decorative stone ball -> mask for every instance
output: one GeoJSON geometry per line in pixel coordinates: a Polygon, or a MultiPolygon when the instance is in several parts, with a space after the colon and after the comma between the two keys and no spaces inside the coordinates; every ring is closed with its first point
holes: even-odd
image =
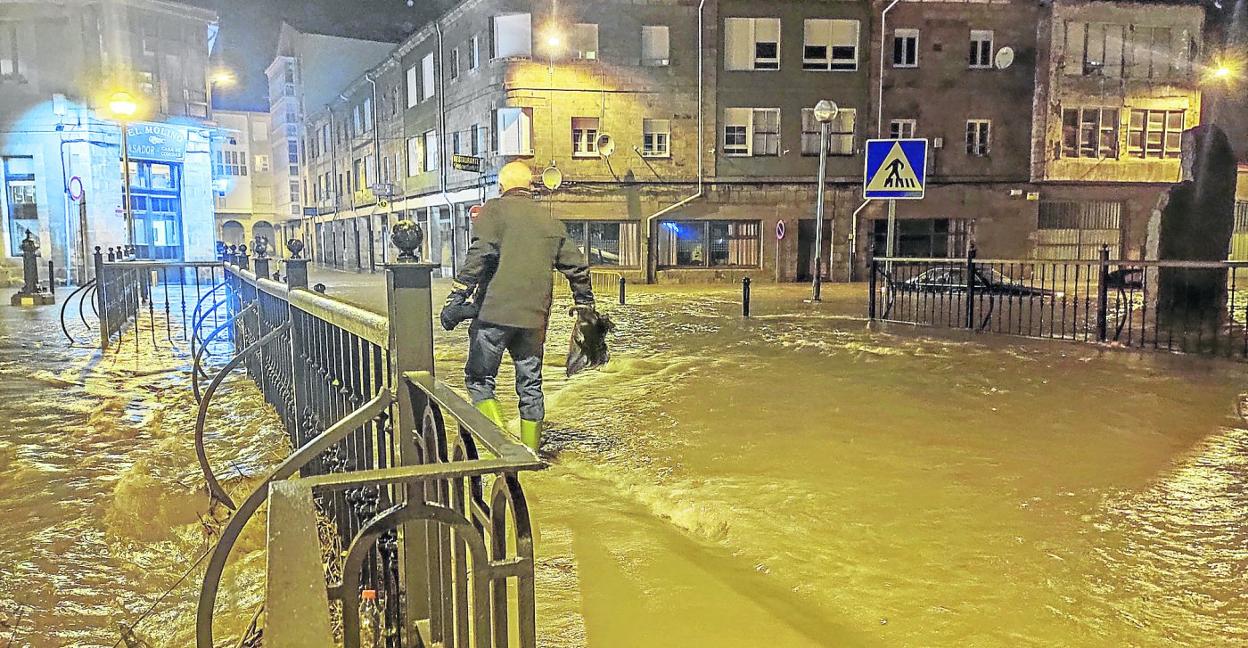
{"type": "Polygon", "coordinates": [[[286,243],[287,248],[290,252],[293,259],[301,259],[304,248],[304,244],[302,240],[295,238],[291,238],[286,243]]]}
{"type": "Polygon", "coordinates": [[[253,248],[256,258],[263,258],[267,256],[268,244],[266,237],[259,237],[254,243],[253,248]]]}
{"type": "Polygon", "coordinates": [[[424,237],[423,231],[415,222],[408,220],[399,220],[392,226],[391,240],[400,251],[399,259],[406,261],[414,260],[416,256],[415,252],[421,247],[424,237]]]}
{"type": "Polygon", "coordinates": [[[238,248],[238,253],[243,256],[247,256],[248,249],[246,245],[239,245],[238,248]]]}

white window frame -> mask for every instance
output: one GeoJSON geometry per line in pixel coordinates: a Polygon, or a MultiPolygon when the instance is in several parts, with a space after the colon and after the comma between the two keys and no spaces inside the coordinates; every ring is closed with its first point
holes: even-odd
{"type": "Polygon", "coordinates": [[[725,19],[724,54],[724,69],[730,71],[777,71],[781,69],[781,22],[779,18],[763,17],[751,18],[729,17],[725,19]],[[776,51],[775,57],[759,57],[758,52],[759,44],[774,43],[776,51]],[[764,32],[770,32],[774,28],[774,40],[759,40],[760,26],[764,32]]]}
{"type": "MultiPolygon", "coordinates": [[[[851,156],[857,153],[857,111],[853,108],[840,108],[836,116],[829,125],[828,156],[851,156]]],[[[822,138],[822,126],[814,117],[812,108],[802,108],[802,136],[801,155],[806,156],[819,156],[819,142],[822,138]],[[812,146],[808,145],[812,139],[816,143],[812,146]]]]}
{"type": "Polygon", "coordinates": [[[480,61],[480,40],[478,36],[474,36],[470,38],[468,47],[469,59],[467,69],[470,71],[474,71],[479,67],[480,61]]]}
{"type": "Polygon", "coordinates": [[[422,163],[422,170],[426,172],[434,172],[439,170],[440,161],[437,131],[432,129],[423,133],[423,141],[424,157],[422,163]]]}
{"type": "Polygon", "coordinates": [[[966,139],[967,155],[974,157],[987,157],[991,151],[992,130],[991,119],[968,119],[966,123],[966,139]]]}
{"type": "Polygon", "coordinates": [[[460,50],[458,46],[449,49],[449,56],[447,65],[449,70],[449,80],[452,81],[458,79],[460,71],[459,69],[460,63],[460,50]]]}
{"type": "Polygon", "coordinates": [[[421,166],[424,158],[423,143],[423,136],[407,137],[407,177],[415,177],[421,175],[421,166]]]}
{"type": "Polygon", "coordinates": [[[994,30],[983,30],[971,29],[970,34],[968,66],[971,69],[994,69],[994,30]]]}
{"type": "Polygon", "coordinates": [[[670,65],[670,28],[666,25],[643,25],[641,32],[642,51],[641,58],[641,65],[651,67],[661,67],[670,65]]]}
{"type": "Polygon", "coordinates": [[[642,131],[643,137],[642,158],[671,158],[671,120],[660,118],[643,118],[642,131]]]}
{"type": "Polygon", "coordinates": [[[571,55],[574,59],[591,61],[599,59],[599,25],[595,23],[578,23],[571,25],[569,41],[571,55]]]}
{"type": "Polygon", "coordinates": [[[920,49],[920,30],[912,28],[896,28],[893,34],[893,50],[891,55],[893,68],[918,68],[920,61],[919,51],[920,49]],[[897,52],[897,45],[899,41],[903,41],[913,40],[914,45],[913,52],[913,61],[909,61],[905,60],[904,49],[902,61],[898,63],[897,52]]]}
{"type": "Polygon", "coordinates": [[[759,108],[731,107],[725,109],[723,135],[723,155],[730,157],[776,157],[780,155],[782,129],[780,108],[759,108]],[[757,153],[755,145],[757,133],[755,126],[756,116],[761,112],[776,114],[775,153],[757,153]],[[734,133],[744,127],[745,143],[744,150],[734,146],[730,151],[728,143],[728,137],[729,129],[734,129],[734,133]]]}
{"type": "Polygon", "coordinates": [[[532,25],[531,14],[520,12],[495,15],[491,22],[491,55],[493,59],[516,58],[531,58],[533,49],[532,42],[532,25]],[[508,32],[510,28],[514,33],[508,32]]]}
{"type": "Polygon", "coordinates": [[[859,20],[841,19],[805,19],[803,26],[803,71],[854,71],[858,70],[860,28],[859,20]],[[850,44],[838,43],[838,32],[852,27],[852,35],[850,44]],[[851,46],[853,50],[852,58],[838,58],[835,52],[837,48],[846,48],[851,46]],[[811,47],[825,49],[822,58],[809,56],[811,47]]]}
{"type": "Polygon", "coordinates": [[[415,106],[419,103],[419,89],[418,68],[414,65],[406,69],[406,107],[411,108],[415,106]]]}
{"type": "Polygon", "coordinates": [[[421,95],[420,99],[423,103],[433,98],[436,93],[436,79],[434,53],[430,52],[423,57],[421,61],[421,95]]]}
{"type": "Polygon", "coordinates": [[[917,119],[894,119],[889,121],[889,139],[909,139],[915,137],[915,133],[917,129],[917,119]]]}
{"type": "Polygon", "coordinates": [[[524,107],[509,107],[497,109],[495,117],[497,154],[507,156],[529,156],[533,155],[532,130],[532,108],[524,107]]]}
{"type": "Polygon", "coordinates": [[[600,131],[601,120],[596,117],[572,117],[571,122],[572,156],[576,158],[598,157],[597,141],[600,131]]]}

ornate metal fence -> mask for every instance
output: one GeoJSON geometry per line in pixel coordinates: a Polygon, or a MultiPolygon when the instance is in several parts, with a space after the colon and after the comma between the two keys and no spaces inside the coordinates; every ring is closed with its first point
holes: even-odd
{"type": "Polygon", "coordinates": [[[872,260],[868,309],[870,319],[1031,337],[1118,344],[1127,347],[1248,359],[1248,262],[1142,261],[1109,259],[1109,250],[1103,247],[1098,260],[1061,260],[977,259],[973,252],[964,258],[879,258],[872,260]]]}
{"type": "Polygon", "coordinates": [[[270,567],[265,629],[265,646],[330,645],[329,617],[340,619],[344,646],[510,646],[509,628],[518,628],[520,646],[535,646],[532,535],[518,472],[541,467],[536,455],[497,428],[433,376],[431,265],[401,262],[387,267],[388,317],[382,317],[307,290],[306,259],[287,260],[285,285],[269,280],[268,262],[236,259],[224,269],[229,317],[238,352],[209,383],[201,401],[196,437],[203,469],[216,499],[236,510],[211,558],[202,588],[196,636],[200,648],[213,647],[212,614],[225,562],[243,526],[270,496],[270,567]],[[203,441],[211,401],[226,372],[242,366],[284,421],[295,452],[237,507],[216,481],[203,441]],[[294,533],[323,538],[316,569],[308,568],[308,545],[293,544],[288,555],[273,552],[294,533]],[[342,557],[320,570],[320,554],[342,557]],[[289,488],[279,489],[275,483],[294,478],[289,488]],[[509,582],[518,595],[509,598],[509,582]]]}
{"type": "MultiPolygon", "coordinates": [[[[222,275],[221,263],[214,261],[148,261],[126,260],[121,249],[104,251],[97,247],[94,253],[95,278],[75,292],[79,299],[79,315],[86,327],[90,328],[84,307],[86,297],[94,291],[94,313],[98,316],[100,349],[108,349],[128,327],[146,326],[148,335],[136,330],[134,336],[136,347],[146,336],[155,346],[162,337],[171,345],[178,339],[185,340],[196,337],[191,325],[198,302],[217,285],[222,275]]],[[[68,330],[65,306],[61,313],[63,331],[72,343],[74,339],[68,330]]]]}

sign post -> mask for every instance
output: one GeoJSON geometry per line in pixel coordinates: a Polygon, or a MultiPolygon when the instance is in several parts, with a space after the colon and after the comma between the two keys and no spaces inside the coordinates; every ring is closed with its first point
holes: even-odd
{"type": "Polygon", "coordinates": [[[778,220],[776,225],[775,232],[776,243],[775,264],[776,268],[775,272],[776,276],[776,282],[779,283],[780,279],[780,269],[781,265],[780,260],[780,243],[785,238],[786,232],[786,224],[784,220],[778,220]]]}
{"type": "MultiPolygon", "coordinates": [[[[928,143],[928,139],[875,139],[867,141],[865,161],[863,197],[868,200],[888,199],[888,218],[885,257],[892,258],[896,252],[896,200],[920,200],[925,196],[928,143]]],[[[891,271],[891,261],[887,267],[891,271]]]]}

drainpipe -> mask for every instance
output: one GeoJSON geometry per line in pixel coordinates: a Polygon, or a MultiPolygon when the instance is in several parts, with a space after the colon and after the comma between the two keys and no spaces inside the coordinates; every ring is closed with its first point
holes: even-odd
{"type": "Polygon", "coordinates": [[[439,186],[442,198],[448,209],[448,214],[451,220],[451,267],[453,275],[458,273],[458,252],[456,227],[454,207],[449,198],[448,191],[448,161],[452,154],[448,145],[448,136],[446,124],[446,109],[443,34],[439,21],[434,21],[437,44],[436,65],[436,73],[438,81],[437,97],[438,113],[438,134],[440,150],[439,169],[439,186]]]}
{"type": "MultiPolygon", "coordinates": [[[[380,177],[380,171],[383,163],[381,157],[379,139],[379,132],[380,124],[379,119],[376,78],[371,74],[367,74],[364,79],[370,83],[371,89],[371,112],[374,158],[374,174],[380,177]]],[[[373,257],[374,242],[373,238],[373,218],[377,211],[379,198],[374,194],[374,203],[372,211],[369,216],[369,227],[370,271],[375,272],[376,261],[373,257]]],[[[374,185],[380,186],[380,182],[373,182],[374,185]]]]}
{"type": "Polygon", "coordinates": [[[885,65],[887,36],[886,31],[887,19],[887,15],[901,0],[892,0],[890,4],[882,10],[880,32],[881,36],[879,70],[877,104],[877,130],[876,134],[877,138],[882,137],[883,88],[885,65]]]}
{"type": "Polygon", "coordinates": [[[704,31],[704,10],[707,0],[700,0],[698,7],[698,114],[697,157],[698,165],[697,192],[649,216],[646,220],[647,237],[646,264],[646,282],[652,284],[656,282],[657,268],[656,247],[654,224],[657,219],[682,207],[704,196],[704,156],[706,152],[704,144],[704,31]]]}
{"type": "MultiPolygon", "coordinates": [[[[337,264],[337,255],[336,251],[337,239],[335,232],[339,211],[342,205],[341,186],[337,163],[337,145],[338,135],[335,125],[332,104],[326,104],[326,111],[328,112],[331,137],[331,170],[334,192],[333,210],[329,225],[330,251],[333,256],[333,265],[337,264]]],[[[322,249],[322,256],[326,250],[322,249]]]]}

